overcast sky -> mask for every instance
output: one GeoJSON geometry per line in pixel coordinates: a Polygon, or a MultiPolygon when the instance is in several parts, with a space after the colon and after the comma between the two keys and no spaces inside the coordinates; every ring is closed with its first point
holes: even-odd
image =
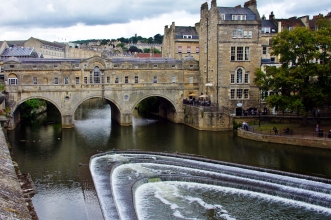
{"type": "MultiPolygon", "coordinates": [[[[26,40],[31,37],[39,38],[44,40],[53,41],[70,41],[86,39],[110,39],[122,37],[128,38],[136,34],[143,37],[151,37],[158,33],[163,35],[165,25],[170,25],[173,21],[178,26],[192,26],[200,20],[200,7],[206,0],[28,0],[1,0],[0,27],[0,40],[26,40]]],[[[264,13],[267,18],[272,10],[277,18],[288,18],[293,16],[316,15],[320,13],[325,15],[331,11],[331,7],[330,0],[320,0],[316,1],[308,0],[256,0],[261,17],[264,13]]],[[[232,7],[242,4],[243,5],[246,0],[217,0],[217,6],[232,7]]],[[[208,4],[210,5],[211,0],[207,0],[208,4]]]]}

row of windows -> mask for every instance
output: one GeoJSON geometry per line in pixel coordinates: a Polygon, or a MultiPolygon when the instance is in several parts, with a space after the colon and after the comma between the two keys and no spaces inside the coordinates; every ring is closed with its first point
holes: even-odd
{"type": "Polygon", "coordinates": [[[63,53],[59,53],[51,51],[46,50],[42,50],[42,53],[46,55],[61,56],[63,56],[63,53]]]}
{"type": "Polygon", "coordinates": [[[250,52],[249,47],[245,47],[239,46],[241,47],[231,47],[231,61],[249,61],[250,59],[250,52]]]}
{"type": "MultiPolygon", "coordinates": [[[[187,53],[191,53],[192,52],[191,47],[192,46],[187,46],[186,51],[187,53]]],[[[178,46],[178,53],[182,53],[183,51],[183,47],[182,46],[178,46]]],[[[196,46],[195,49],[195,53],[199,53],[200,51],[200,50],[199,46],[196,46]]]]}
{"type": "Polygon", "coordinates": [[[63,51],[63,48],[59,48],[51,46],[45,45],[40,46],[43,48],[59,51],[63,51]]]}
{"type": "MultiPolygon", "coordinates": [[[[97,75],[92,76],[92,74],[90,74],[90,77],[84,77],[84,84],[87,84],[88,82],[91,84],[97,84],[104,83],[104,77],[102,74],[101,76],[97,75]]],[[[9,78],[8,81],[9,81],[9,85],[17,85],[17,78],[9,78]]],[[[38,81],[37,77],[33,77],[32,79],[32,83],[35,85],[39,84],[38,83],[38,81]]],[[[64,77],[64,84],[69,84],[69,77],[64,77]]],[[[176,76],[172,76],[172,83],[176,83],[177,82],[177,78],[176,76]]],[[[124,83],[129,83],[129,78],[130,77],[126,76],[124,78],[124,83]]],[[[54,79],[54,84],[59,84],[59,79],[60,78],[56,77],[54,79]]],[[[153,83],[157,83],[158,82],[158,78],[159,77],[155,76],[153,78],[153,83]]],[[[139,77],[137,76],[134,77],[134,82],[137,83],[139,83],[139,77]]],[[[78,84],[80,84],[80,78],[78,77],[75,78],[75,83],[78,84]]],[[[114,83],[119,83],[119,78],[117,75],[114,80],[114,83]]],[[[107,84],[108,83],[112,83],[111,82],[109,75],[106,79],[107,84]]],[[[193,84],[193,77],[190,77],[189,79],[189,83],[193,84]]]]}
{"type": "Polygon", "coordinates": [[[230,92],[230,99],[248,99],[249,97],[249,89],[231,89],[230,92]]]}
{"type": "Polygon", "coordinates": [[[243,29],[241,28],[236,29],[238,30],[233,30],[232,33],[232,38],[252,38],[252,31],[243,31],[243,29]]]}

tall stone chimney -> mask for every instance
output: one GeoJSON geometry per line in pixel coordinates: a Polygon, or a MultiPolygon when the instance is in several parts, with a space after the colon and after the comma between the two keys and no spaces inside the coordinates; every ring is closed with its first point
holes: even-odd
{"type": "Polygon", "coordinates": [[[217,7],[217,3],[216,0],[212,0],[211,5],[212,9],[214,7],[217,7]]]}
{"type": "Polygon", "coordinates": [[[269,20],[274,20],[275,19],[275,15],[274,14],[272,10],[269,16],[269,20]]]}
{"type": "Polygon", "coordinates": [[[245,2],[244,7],[247,8],[253,9],[257,9],[257,4],[256,0],[252,0],[245,2]]]}

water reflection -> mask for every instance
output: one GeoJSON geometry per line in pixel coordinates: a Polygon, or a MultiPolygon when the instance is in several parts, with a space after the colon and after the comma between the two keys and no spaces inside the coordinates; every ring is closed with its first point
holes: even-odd
{"type": "Polygon", "coordinates": [[[22,123],[13,131],[8,132],[8,138],[22,172],[30,172],[39,193],[32,198],[40,219],[100,219],[101,214],[98,202],[95,198],[95,192],[87,166],[78,167],[79,163],[88,164],[90,157],[99,151],[108,151],[114,149],[138,149],[159,152],[179,152],[191,154],[202,155],[208,158],[255,166],[311,175],[315,175],[331,179],[331,151],[327,150],[256,142],[239,138],[232,132],[212,132],[198,131],[184,125],[178,125],[162,120],[134,118],[132,127],[122,127],[111,122],[110,115],[110,107],[102,99],[92,99],[82,104],[76,111],[74,129],[62,129],[60,124],[61,118],[58,112],[47,113],[37,122],[31,124],[22,123]],[[42,123],[53,120],[58,123],[47,125],[42,123]]]}

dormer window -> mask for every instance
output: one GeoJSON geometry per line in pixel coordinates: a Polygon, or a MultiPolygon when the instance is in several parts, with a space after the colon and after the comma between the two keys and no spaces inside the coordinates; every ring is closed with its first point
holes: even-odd
{"type": "Polygon", "coordinates": [[[232,20],[246,20],[246,15],[232,15],[232,20]]]}
{"type": "Polygon", "coordinates": [[[225,20],[225,14],[221,14],[221,20],[225,20]]]}
{"type": "Polygon", "coordinates": [[[270,33],[270,27],[262,27],[261,32],[264,33],[270,33]]]}
{"type": "Polygon", "coordinates": [[[183,35],[183,38],[186,39],[192,39],[192,35],[183,35]]]}

